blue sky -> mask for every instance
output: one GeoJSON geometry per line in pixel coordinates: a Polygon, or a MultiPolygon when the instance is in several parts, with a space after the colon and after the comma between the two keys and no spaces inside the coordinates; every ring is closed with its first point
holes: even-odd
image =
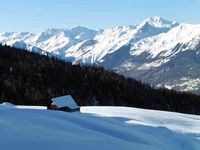
{"type": "Polygon", "coordinates": [[[0,31],[25,31],[36,32],[41,31],[48,28],[66,28],[71,27],[76,25],[80,25],[96,29],[97,28],[107,28],[116,26],[121,25],[134,25],[140,23],[144,19],[148,17],[155,16],[160,16],[170,20],[174,20],[179,22],[196,23],[200,23],[200,13],[199,8],[200,4],[200,0],[0,0],[0,31]]]}

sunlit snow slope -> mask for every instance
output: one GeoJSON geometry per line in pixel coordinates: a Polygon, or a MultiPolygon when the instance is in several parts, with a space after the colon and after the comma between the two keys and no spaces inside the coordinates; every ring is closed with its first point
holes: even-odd
{"type": "Polygon", "coordinates": [[[127,150],[133,149],[142,150],[200,150],[200,118],[199,116],[174,113],[149,110],[121,107],[81,107],[81,112],[71,113],[56,111],[44,110],[44,107],[27,107],[15,106],[7,104],[0,105],[0,134],[1,132],[0,141],[1,149],[8,150],[18,149],[23,150],[42,150],[46,149],[53,150],[64,150],[68,149],[79,150],[127,150]]]}

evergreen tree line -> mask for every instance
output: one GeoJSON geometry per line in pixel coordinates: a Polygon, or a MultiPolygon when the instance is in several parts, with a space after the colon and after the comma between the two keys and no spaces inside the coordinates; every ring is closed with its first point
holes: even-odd
{"type": "Polygon", "coordinates": [[[124,106],[144,108],[179,112],[196,114],[200,114],[200,96],[191,93],[183,92],[178,92],[173,90],[169,90],[164,88],[160,89],[155,89],[149,85],[136,80],[119,75],[110,70],[107,70],[101,67],[78,64],[74,65],[71,63],[63,61],[53,57],[50,57],[7,46],[0,45],[0,102],[5,102],[5,101],[20,105],[43,105],[45,106],[50,105],[50,98],[69,94],[73,96],[79,105],[93,105],[120,106],[124,106]]]}

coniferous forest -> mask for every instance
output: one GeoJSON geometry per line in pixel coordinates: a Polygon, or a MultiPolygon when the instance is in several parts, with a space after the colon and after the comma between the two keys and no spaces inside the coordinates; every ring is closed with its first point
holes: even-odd
{"type": "Polygon", "coordinates": [[[73,96],[79,105],[96,105],[119,106],[125,106],[145,108],[163,110],[181,112],[185,113],[200,114],[200,96],[190,93],[164,89],[155,89],[149,85],[142,83],[131,78],[128,78],[117,74],[112,71],[104,69],[101,67],[82,65],[74,65],[68,62],[62,61],[55,58],[37,54],[23,50],[0,45],[0,102],[11,102],[15,104],[26,105],[50,105],[50,98],[69,94],[73,96]]]}

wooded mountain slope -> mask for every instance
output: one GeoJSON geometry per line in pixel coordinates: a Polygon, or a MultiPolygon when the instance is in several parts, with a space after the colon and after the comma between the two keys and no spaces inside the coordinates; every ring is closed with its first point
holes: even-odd
{"type": "Polygon", "coordinates": [[[164,89],[155,89],[147,84],[144,84],[136,80],[119,75],[110,70],[106,70],[100,67],[80,65],[75,65],[57,59],[52,57],[45,56],[19,49],[8,47],[10,46],[0,46],[0,102],[8,101],[15,104],[38,105],[50,105],[50,98],[69,94],[73,96],[80,105],[92,105],[96,104],[103,105],[126,106],[132,106],[136,107],[182,112],[187,113],[200,114],[200,96],[193,94],[164,89]]]}

